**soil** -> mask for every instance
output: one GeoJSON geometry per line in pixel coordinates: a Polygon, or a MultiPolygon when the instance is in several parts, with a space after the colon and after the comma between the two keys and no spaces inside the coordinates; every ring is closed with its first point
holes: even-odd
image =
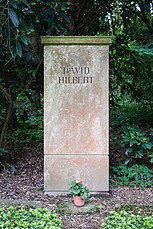
{"type": "MultiPolygon", "coordinates": [[[[41,145],[32,148],[30,147],[22,150],[22,152],[16,159],[13,164],[16,168],[16,172],[12,172],[9,168],[5,168],[0,174],[0,199],[15,199],[34,200],[43,201],[43,207],[49,208],[53,211],[57,212],[57,204],[62,201],[70,200],[68,196],[52,196],[44,195],[43,190],[43,149],[41,145]]],[[[112,188],[110,191],[110,198],[92,197],[91,200],[97,203],[99,207],[99,211],[91,214],[70,214],[58,213],[61,219],[63,224],[63,229],[97,229],[102,228],[101,225],[107,215],[110,211],[123,205],[153,206],[153,194],[151,188],[147,188],[143,190],[138,187],[120,187],[116,188],[112,188]]]]}

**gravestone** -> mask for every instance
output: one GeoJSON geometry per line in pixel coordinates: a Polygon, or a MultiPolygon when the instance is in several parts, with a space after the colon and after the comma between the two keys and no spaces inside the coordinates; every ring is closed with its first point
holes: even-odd
{"type": "Polygon", "coordinates": [[[78,37],[52,37],[49,36],[45,37],[41,37],[41,41],[44,46],[44,92],[45,96],[44,103],[44,128],[45,132],[44,137],[44,192],[50,194],[66,193],[69,188],[68,184],[72,179],[79,178],[83,179],[83,182],[88,186],[91,193],[107,193],[109,190],[109,71],[109,45],[111,42],[111,37],[92,37],[88,36],[78,37]]]}

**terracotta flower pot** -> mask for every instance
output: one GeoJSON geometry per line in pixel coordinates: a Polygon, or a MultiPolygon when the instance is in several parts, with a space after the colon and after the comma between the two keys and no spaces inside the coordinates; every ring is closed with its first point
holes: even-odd
{"type": "Polygon", "coordinates": [[[86,201],[79,196],[75,196],[73,197],[74,205],[78,207],[84,206],[85,202],[86,201]]]}

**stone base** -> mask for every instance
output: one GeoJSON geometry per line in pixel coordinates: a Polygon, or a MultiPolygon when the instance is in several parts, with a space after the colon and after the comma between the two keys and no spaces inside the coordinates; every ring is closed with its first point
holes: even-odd
{"type": "Polygon", "coordinates": [[[18,207],[27,207],[38,208],[42,208],[43,206],[43,202],[41,201],[30,200],[18,199],[12,200],[14,199],[0,199],[0,208],[6,208],[11,206],[18,207]]]}
{"type": "Polygon", "coordinates": [[[67,193],[69,188],[69,182],[74,179],[78,178],[82,179],[84,184],[87,185],[91,193],[104,193],[102,192],[108,193],[109,191],[109,161],[108,156],[98,155],[45,155],[44,168],[44,189],[45,193],[53,193],[51,194],[58,193],[67,193]]]}
{"type": "MultiPolygon", "coordinates": [[[[47,195],[57,197],[55,196],[59,196],[63,197],[61,196],[66,197],[64,196],[69,197],[72,196],[68,193],[70,192],[64,192],[66,191],[61,192],[63,191],[55,192],[49,191],[45,191],[44,194],[47,195]]],[[[110,197],[110,192],[90,192],[92,198],[93,197],[102,198],[106,198],[110,197]]]]}
{"type": "Polygon", "coordinates": [[[100,212],[100,210],[106,208],[104,205],[100,205],[100,206],[95,202],[86,201],[85,205],[81,207],[76,207],[73,203],[72,201],[62,201],[64,202],[60,202],[57,204],[57,208],[59,213],[70,214],[90,214],[100,212]]]}

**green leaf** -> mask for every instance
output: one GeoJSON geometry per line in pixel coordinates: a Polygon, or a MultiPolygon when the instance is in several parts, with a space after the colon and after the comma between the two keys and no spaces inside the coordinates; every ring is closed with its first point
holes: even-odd
{"type": "Polygon", "coordinates": [[[30,8],[30,7],[29,3],[25,0],[21,0],[22,4],[23,3],[30,8]]]}
{"type": "Polygon", "coordinates": [[[10,0],[9,2],[12,6],[13,8],[17,9],[17,5],[15,1],[14,0],[10,0]]]}
{"type": "Polygon", "coordinates": [[[33,70],[32,72],[32,76],[35,77],[36,75],[36,70],[33,70]]]}
{"type": "Polygon", "coordinates": [[[31,44],[31,41],[29,37],[26,37],[28,43],[31,44]]]}
{"type": "Polygon", "coordinates": [[[133,152],[133,149],[131,148],[127,148],[125,152],[126,156],[127,155],[132,152],[133,152]]]}
{"type": "Polygon", "coordinates": [[[138,151],[136,155],[138,158],[142,158],[143,156],[143,151],[138,151]]]}
{"type": "Polygon", "coordinates": [[[26,61],[29,62],[32,60],[32,53],[30,52],[29,51],[26,55],[26,61]]]}
{"type": "Polygon", "coordinates": [[[19,25],[19,21],[17,15],[14,10],[9,8],[8,10],[8,14],[11,20],[15,27],[18,27],[19,25]]]}
{"type": "Polygon", "coordinates": [[[153,143],[147,143],[145,144],[147,149],[151,149],[153,145],[151,144],[153,143]]]}
{"type": "Polygon", "coordinates": [[[124,164],[127,165],[130,161],[130,159],[126,159],[124,164]]]}
{"type": "Polygon", "coordinates": [[[147,149],[146,144],[143,144],[142,147],[143,149],[147,149]]]}
{"type": "Polygon", "coordinates": [[[131,140],[129,146],[130,144],[130,147],[134,145],[136,142],[135,140],[131,140]]]}
{"type": "Polygon", "coordinates": [[[15,173],[17,172],[16,168],[12,165],[8,163],[7,164],[7,165],[11,170],[14,174],[15,173]]]}
{"type": "Polygon", "coordinates": [[[22,35],[21,34],[20,38],[24,44],[28,45],[28,40],[26,36],[22,35]]]}
{"type": "Polygon", "coordinates": [[[0,148],[0,156],[4,155],[4,154],[8,153],[8,150],[4,149],[5,148],[0,148]]]}
{"type": "Polygon", "coordinates": [[[4,149],[5,148],[0,148],[0,152],[4,153],[8,153],[8,150],[4,149]]]}
{"type": "Polygon", "coordinates": [[[64,20],[68,23],[70,22],[70,18],[68,17],[66,13],[62,12],[60,12],[60,14],[64,20]]]}
{"type": "Polygon", "coordinates": [[[16,52],[20,58],[22,55],[22,47],[19,41],[17,39],[16,44],[16,52]]]}
{"type": "Polygon", "coordinates": [[[73,192],[75,195],[79,194],[80,190],[73,190],[73,192]]]}

